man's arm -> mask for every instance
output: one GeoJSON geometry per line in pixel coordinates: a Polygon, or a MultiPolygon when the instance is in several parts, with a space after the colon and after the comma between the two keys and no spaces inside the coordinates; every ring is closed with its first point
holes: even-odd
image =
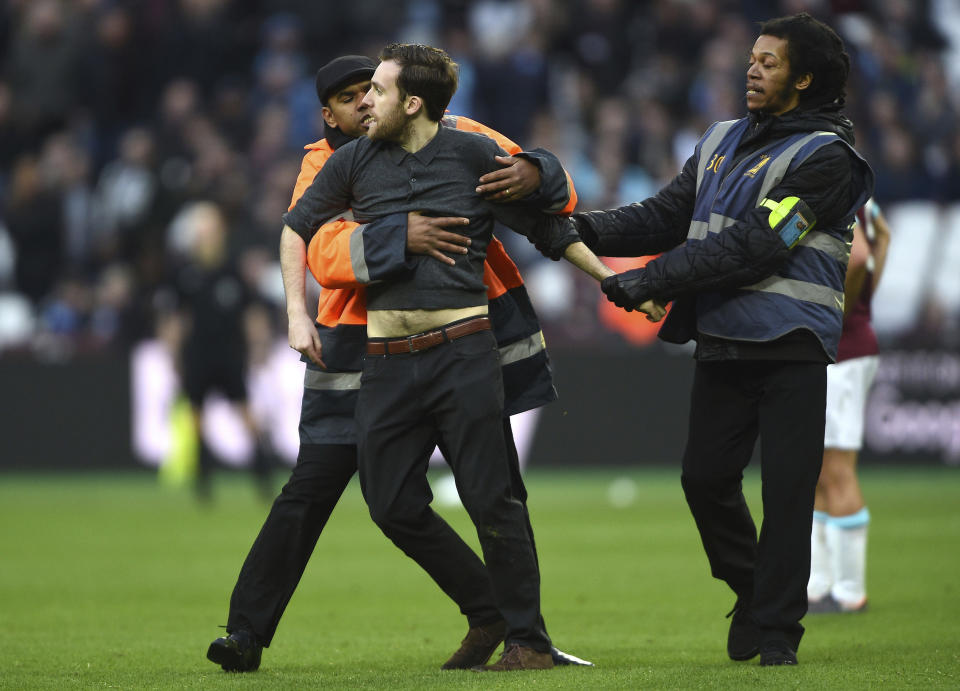
{"type": "MultiPolygon", "coordinates": [[[[772,212],[762,205],[750,210],[744,219],[692,246],[688,244],[675,248],[648,263],[644,268],[628,271],[604,281],[603,288],[609,299],[624,308],[652,298],[662,302],[704,290],[736,288],[754,283],[770,276],[785,262],[791,251],[771,225],[772,212]]],[[[828,145],[816,152],[768,194],[768,198],[776,202],[794,196],[803,200],[812,211],[819,225],[834,225],[850,206],[853,173],[851,156],[842,145],[828,145]]]]}
{"type": "Polygon", "coordinates": [[[889,226],[885,217],[872,197],[867,203],[865,208],[867,219],[871,222],[873,233],[871,248],[873,280],[873,290],[877,287],[885,266],[891,236],[889,226]]]}
{"type": "MultiPolygon", "coordinates": [[[[493,214],[501,223],[520,233],[528,236],[546,256],[555,259],[563,258],[579,269],[599,282],[603,282],[615,276],[613,270],[606,266],[579,238],[565,219],[548,216],[540,212],[524,208],[518,205],[493,205],[497,209],[493,214]]],[[[665,314],[664,306],[650,299],[635,304],[634,308],[646,313],[649,321],[659,321],[665,314]]]]}
{"type": "MultiPolygon", "coordinates": [[[[575,193],[569,176],[556,156],[545,149],[538,148],[530,151],[525,151],[514,154],[511,158],[529,162],[539,170],[539,186],[530,193],[520,196],[511,188],[510,194],[497,201],[517,201],[522,200],[525,205],[539,210],[545,213],[557,214],[570,213],[567,209],[572,210],[571,201],[575,202],[575,193]]],[[[494,170],[480,177],[481,182],[490,175],[502,174],[502,170],[494,170]]],[[[477,190],[485,188],[482,184],[477,190]]],[[[501,159],[493,159],[499,163],[501,159]]]]}
{"type": "Polygon", "coordinates": [[[844,288],[844,319],[848,316],[849,312],[858,302],[867,277],[870,254],[870,247],[863,228],[858,221],[855,225],[849,260],[845,277],[844,288]]]}
{"type": "MultiPolygon", "coordinates": [[[[564,252],[564,258],[572,264],[602,284],[605,279],[616,275],[614,271],[600,261],[598,257],[582,242],[577,242],[568,246],[564,252]]],[[[665,305],[650,298],[632,308],[646,314],[646,320],[653,322],[659,322],[666,314],[665,305]]]]}
{"type": "Polygon", "coordinates": [[[646,200],[615,209],[600,211],[577,212],[570,219],[580,236],[590,249],[600,256],[619,256],[630,257],[652,255],[669,250],[683,243],[686,239],[692,217],[696,193],[696,165],[692,156],[687,161],[678,175],[655,195],[646,200]]]}
{"type": "Polygon", "coordinates": [[[872,278],[870,289],[875,291],[884,267],[890,239],[889,227],[874,200],[870,198],[864,208],[867,224],[863,225],[858,221],[855,226],[849,261],[845,278],[844,295],[844,317],[858,303],[869,273],[872,278]]]}
{"type": "Polygon", "coordinates": [[[501,202],[520,200],[532,194],[540,187],[541,177],[540,168],[534,163],[523,157],[498,155],[493,159],[503,167],[480,177],[476,193],[483,195],[488,201],[501,202]]]}
{"type": "Polygon", "coordinates": [[[289,211],[282,216],[284,224],[301,237],[305,245],[309,243],[314,234],[323,224],[351,207],[352,189],[350,181],[353,158],[356,151],[356,142],[351,142],[336,150],[315,175],[310,185],[289,211]]]}
{"type": "MultiPolygon", "coordinates": [[[[495,161],[503,167],[481,175],[477,192],[482,195],[489,201],[514,201],[521,200],[538,191],[541,185],[541,169],[544,165],[557,166],[562,173],[562,187],[554,188],[554,202],[545,211],[569,216],[577,205],[577,195],[571,178],[562,167],[558,159],[550,153],[551,160],[539,159],[534,152],[521,156],[522,148],[504,135],[478,122],[462,116],[449,115],[444,117],[444,124],[460,130],[474,132],[486,135],[509,155],[497,156],[495,161]]],[[[549,178],[557,173],[552,168],[545,174],[549,178]]]]}
{"type": "Polygon", "coordinates": [[[317,365],[323,366],[321,341],[312,318],[307,311],[305,290],[306,250],[302,237],[286,224],[282,230],[279,251],[282,277],[287,306],[288,326],[288,342],[291,347],[307,357],[317,365]]]}
{"type": "Polygon", "coordinates": [[[628,271],[604,280],[602,290],[612,302],[628,310],[630,306],[652,298],[664,304],[678,297],[712,289],[735,288],[756,282],[771,275],[789,257],[789,250],[780,238],[766,223],[770,212],[761,206],[749,213],[748,219],[693,245],[686,244],[675,248],[648,262],[646,266],[628,271]]]}
{"type": "Polygon", "coordinates": [[[399,276],[414,268],[415,262],[409,255],[428,255],[444,263],[453,265],[455,260],[443,253],[465,254],[471,240],[464,235],[448,230],[466,226],[470,221],[463,217],[428,217],[416,212],[392,214],[362,225],[342,218],[325,224],[313,235],[308,246],[308,265],[319,284],[324,288],[335,289],[355,288],[399,276]]]}
{"type": "Polygon", "coordinates": [[[565,259],[579,269],[599,282],[608,277],[615,274],[613,270],[607,266],[582,242],[575,242],[566,247],[563,255],[565,259]]]}

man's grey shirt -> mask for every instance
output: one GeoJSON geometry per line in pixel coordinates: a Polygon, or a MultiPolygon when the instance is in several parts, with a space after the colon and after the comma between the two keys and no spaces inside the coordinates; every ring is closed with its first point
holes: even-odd
{"type": "MultiPolygon", "coordinates": [[[[569,224],[549,224],[549,218],[532,203],[497,204],[487,201],[476,192],[479,177],[500,168],[493,157],[509,155],[486,135],[439,126],[437,135],[416,153],[407,152],[397,143],[359,138],[338,148],[318,173],[295,207],[283,216],[283,221],[308,243],[321,224],[349,208],[358,222],[367,222],[392,214],[417,211],[429,216],[456,216],[469,218],[470,223],[456,231],[472,239],[466,255],[455,255],[456,264],[452,267],[428,256],[409,257],[410,272],[386,282],[370,284],[367,288],[368,310],[461,308],[486,304],[486,288],[483,282],[483,265],[495,220],[551,248],[554,255],[579,238],[569,224]]],[[[539,165],[543,174],[565,175],[559,165],[539,165]]],[[[538,157],[556,158],[547,151],[522,154],[539,164],[538,157]]],[[[558,185],[556,180],[542,180],[541,188],[558,185]]],[[[544,199],[541,206],[547,206],[552,200],[544,199]]]]}

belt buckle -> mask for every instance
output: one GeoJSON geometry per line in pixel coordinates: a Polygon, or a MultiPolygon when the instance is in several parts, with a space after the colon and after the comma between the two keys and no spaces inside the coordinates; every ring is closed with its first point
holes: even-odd
{"type": "Polygon", "coordinates": [[[413,339],[415,335],[410,335],[406,337],[406,339],[408,346],[408,352],[411,353],[416,352],[413,345],[413,339]]]}

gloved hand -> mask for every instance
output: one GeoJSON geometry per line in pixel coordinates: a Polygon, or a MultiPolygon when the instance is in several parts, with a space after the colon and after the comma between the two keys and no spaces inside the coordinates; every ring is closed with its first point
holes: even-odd
{"type": "Polygon", "coordinates": [[[645,268],[638,268],[604,278],[601,284],[601,288],[611,302],[629,312],[634,310],[642,303],[650,299],[649,288],[645,268]]]}

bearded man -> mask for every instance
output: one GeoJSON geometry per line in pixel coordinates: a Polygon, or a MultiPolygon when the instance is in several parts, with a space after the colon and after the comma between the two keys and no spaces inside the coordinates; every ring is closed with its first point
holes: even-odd
{"type": "MultiPolygon", "coordinates": [[[[468,250],[451,264],[425,256],[411,258],[407,271],[369,284],[366,289],[367,341],[356,413],[361,487],[374,521],[393,542],[429,572],[441,588],[464,609],[479,593],[464,579],[461,564],[473,555],[428,506],[432,496],[425,476],[430,453],[438,438],[452,469],[462,501],[476,527],[496,602],[506,627],[504,652],[492,671],[552,668],[551,645],[540,616],[539,573],[521,499],[513,494],[503,431],[503,387],[497,343],[490,329],[483,265],[495,220],[535,240],[552,258],[563,256],[598,280],[612,274],[569,229],[555,233],[542,210],[553,202],[538,192],[510,205],[492,203],[478,194],[477,179],[498,168],[493,156],[507,154],[488,137],[439,125],[457,83],[456,66],[444,52],[430,46],[394,44],[384,49],[364,101],[369,113],[367,135],[337,149],[292,210],[285,215],[281,243],[281,263],[287,297],[301,297],[305,248],[324,221],[348,206],[360,222],[418,210],[429,216],[466,218],[461,233],[469,238],[468,250]]],[[[306,354],[314,345],[315,328],[306,324],[290,326],[291,345],[306,354]]],[[[362,273],[367,261],[362,244],[352,247],[351,261],[362,273]]],[[[542,181],[541,190],[568,183],[562,174],[542,181]]],[[[535,159],[547,152],[517,154],[535,159]]]]}

